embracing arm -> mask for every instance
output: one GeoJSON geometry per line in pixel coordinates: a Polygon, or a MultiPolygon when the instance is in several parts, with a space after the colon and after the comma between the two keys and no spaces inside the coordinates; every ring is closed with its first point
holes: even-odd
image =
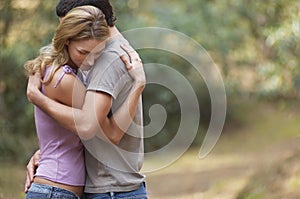
{"type": "Polygon", "coordinates": [[[59,103],[52,99],[47,97],[41,93],[37,87],[29,86],[27,90],[27,94],[30,101],[46,112],[64,127],[74,132],[77,132],[80,137],[84,139],[89,139],[95,136],[95,135],[107,137],[112,143],[118,143],[131,123],[136,111],[136,108],[143,90],[144,86],[137,82],[135,82],[127,98],[121,107],[114,113],[113,117],[109,118],[107,116],[110,110],[111,106],[112,97],[105,93],[101,92],[87,91],[85,98],[84,103],[81,109],[72,107],[59,103]]]}
{"type": "MultiPolygon", "coordinates": [[[[144,88],[145,83],[144,85],[143,81],[135,81],[131,90],[127,98],[123,104],[110,119],[102,116],[102,124],[104,131],[109,133],[104,134],[111,142],[117,144],[121,139],[131,123],[136,111],[136,108],[141,94],[144,88]]],[[[27,90],[28,99],[32,102],[37,104],[41,108],[50,113],[54,116],[56,120],[65,122],[60,122],[63,126],[68,126],[69,130],[73,130],[73,132],[77,132],[78,130],[85,134],[86,138],[94,136],[88,133],[93,132],[95,130],[89,130],[83,122],[94,123],[96,122],[80,120],[80,115],[78,115],[80,121],[76,124],[72,110],[76,111],[76,109],[67,106],[59,103],[49,98],[44,95],[39,91],[38,87],[33,86],[29,86],[27,90]],[[86,128],[84,129],[78,129],[81,128],[86,128]]],[[[24,192],[26,193],[30,186],[33,181],[33,177],[39,161],[40,151],[38,150],[31,158],[27,166],[27,175],[24,192]]],[[[29,80],[29,85],[34,84],[39,84],[40,79],[37,73],[35,76],[31,76],[29,80]]],[[[109,95],[102,93],[97,94],[102,94],[99,97],[108,102],[108,105],[111,101],[111,97],[109,95]]],[[[89,99],[93,99],[92,95],[97,93],[87,93],[89,99]]],[[[107,106],[106,108],[106,112],[110,111],[107,106]]],[[[82,118],[84,119],[89,118],[89,116],[82,118]]],[[[83,113],[78,108],[79,113],[83,113]]],[[[102,105],[97,103],[99,107],[102,105]]],[[[90,128],[93,126],[90,124],[90,128]]],[[[99,125],[95,125],[99,127],[99,125]]]]}
{"type": "MultiPolygon", "coordinates": [[[[145,87],[146,81],[145,75],[142,62],[137,53],[134,49],[130,48],[127,46],[121,46],[126,52],[129,55],[130,61],[123,55],[120,57],[125,64],[130,75],[134,80],[132,87],[126,99],[122,105],[113,115],[112,119],[106,122],[102,126],[105,128],[109,123],[109,129],[103,129],[105,133],[110,129],[112,129],[109,139],[114,143],[118,143],[121,139],[131,124],[136,113],[137,107],[142,93],[145,87]]],[[[105,119],[108,120],[108,118],[105,119]]]]}
{"type": "MultiPolygon", "coordinates": [[[[135,83],[132,88],[128,96],[125,101],[119,109],[115,112],[111,118],[105,118],[106,121],[103,122],[101,126],[104,132],[110,132],[109,135],[106,134],[110,141],[116,144],[120,141],[132,122],[137,109],[137,106],[139,102],[144,86],[137,83],[135,83]]],[[[101,136],[101,134],[99,135],[97,136],[101,136]]]]}
{"type": "MultiPolygon", "coordinates": [[[[51,116],[63,126],[68,129],[78,134],[82,139],[90,139],[96,135],[101,137],[108,138],[111,142],[115,143],[119,142],[130,125],[135,114],[140,97],[145,85],[146,80],[141,61],[140,61],[136,52],[123,49],[128,53],[132,63],[129,63],[125,57],[121,57],[124,62],[125,63],[130,74],[134,79],[133,85],[127,98],[120,108],[113,114],[113,117],[109,118],[107,116],[110,110],[112,101],[112,97],[106,93],[100,92],[89,91],[86,93],[82,108],[78,105],[72,108],[66,103],[63,104],[56,102],[59,101],[65,100],[65,95],[61,96],[57,96],[57,101],[51,99],[42,94],[34,83],[39,78],[38,75],[32,76],[30,77],[27,91],[27,95],[29,100],[51,116]]],[[[77,87],[74,89],[68,89],[71,90],[76,91],[76,93],[72,93],[69,98],[74,99],[82,98],[82,88],[78,89],[77,87]]],[[[61,94],[65,92],[57,92],[61,94]]],[[[79,101],[77,104],[81,104],[79,101]]]]}

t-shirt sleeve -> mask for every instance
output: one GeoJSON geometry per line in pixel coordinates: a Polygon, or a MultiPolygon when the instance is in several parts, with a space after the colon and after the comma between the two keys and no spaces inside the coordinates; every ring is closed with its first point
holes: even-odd
{"type": "Polygon", "coordinates": [[[104,92],[110,95],[111,95],[115,100],[122,89],[125,85],[127,82],[132,81],[127,71],[124,64],[117,53],[106,53],[101,56],[95,63],[91,72],[90,73],[90,81],[89,81],[87,86],[87,90],[104,92]]]}

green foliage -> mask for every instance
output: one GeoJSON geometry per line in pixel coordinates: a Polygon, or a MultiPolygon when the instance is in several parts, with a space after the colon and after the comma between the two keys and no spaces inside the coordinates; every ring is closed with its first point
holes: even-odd
{"type": "Polygon", "coordinates": [[[13,4],[11,0],[6,0],[0,7],[0,13],[7,13],[3,19],[2,17],[0,23],[5,25],[0,30],[1,34],[0,59],[0,147],[1,159],[9,159],[15,162],[24,163],[37,147],[37,142],[33,117],[33,106],[28,103],[26,96],[26,86],[27,82],[23,67],[24,62],[37,55],[39,47],[44,44],[49,43],[49,36],[51,25],[50,20],[54,25],[53,13],[51,20],[51,15],[49,11],[54,12],[53,4],[45,1],[37,2],[36,9],[42,11],[37,14],[41,17],[32,16],[32,10],[21,4],[13,4]]]}
{"type": "Polygon", "coordinates": [[[22,66],[18,63],[13,50],[9,50],[5,49],[7,50],[3,50],[0,56],[0,95],[1,93],[0,103],[0,153],[3,154],[2,158],[7,157],[13,158],[17,162],[23,162],[26,158],[24,155],[31,153],[33,149],[32,142],[35,138],[33,116],[32,106],[28,104],[27,99],[25,95],[26,85],[26,81],[23,70],[22,66]],[[24,154],[22,155],[23,159],[19,159],[19,154],[24,154]]]}
{"type": "MultiPolygon", "coordinates": [[[[229,100],[243,96],[261,96],[269,98],[299,98],[300,80],[299,67],[300,63],[299,48],[300,23],[299,18],[299,2],[295,0],[285,1],[281,0],[251,1],[227,0],[223,1],[207,0],[166,0],[162,1],[140,0],[125,0],[121,1],[111,1],[117,17],[117,27],[122,31],[130,29],[151,26],[167,28],[183,33],[192,38],[205,48],[218,66],[223,77],[229,100]]],[[[25,93],[26,89],[26,78],[23,73],[22,66],[26,60],[30,59],[37,55],[39,48],[50,42],[58,22],[54,9],[58,1],[44,1],[2,0],[0,4],[0,120],[0,153],[12,157],[25,157],[36,147],[36,141],[31,139],[35,137],[32,105],[27,102],[25,93]]],[[[145,117],[145,123],[150,123],[148,113],[151,106],[158,103],[164,106],[168,114],[168,119],[161,132],[147,141],[146,148],[153,151],[169,142],[175,136],[180,120],[180,107],[175,95],[166,88],[149,85],[144,91],[145,117]]],[[[200,129],[206,129],[210,119],[210,97],[202,77],[194,76],[196,71],[184,69],[191,68],[190,63],[171,53],[149,50],[140,52],[144,63],[157,63],[171,66],[186,77],[196,92],[201,112],[200,129]]],[[[227,114],[229,119],[235,119],[234,107],[230,106],[227,114]]],[[[199,134],[196,140],[199,144],[203,135],[199,134]]]]}
{"type": "Polygon", "coordinates": [[[297,97],[299,88],[299,68],[299,4],[297,0],[285,1],[276,1],[272,0],[262,1],[243,1],[233,0],[219,1],[197,0],[188,0],[183,2],[179,0],[154,1],[150,1],[128,0],[130,1],[114,2],[119,20],[118,26],[123,30],[143,26],[155,26],[164,27],[179,31],[193,38],[209,51],[214,60],[221,68],[228,89],[230,95],[238,92],[247,93],[265,96],[286,96],[297,97]],[[255,77],[248,81],[244,78],[247,74],[236,74],[240,67],[247,67],[251,72],[255,74],[255,77]],[[270,73],[263,73],[260,71],[269,71],[274,70],[270,73]]]}

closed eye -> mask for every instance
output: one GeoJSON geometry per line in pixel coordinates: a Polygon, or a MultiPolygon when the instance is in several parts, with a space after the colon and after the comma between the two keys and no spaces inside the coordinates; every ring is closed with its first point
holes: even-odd
{"type": "Polygon", "coordinates": [[[90,53],[88,52],[79,51],[80,54],[84,55],[88,55],[90,53]]]}
{"type": "Polygon", "coordinates": [[[89,51],[81,50],[82,49],[77,49],[78,52],[83,55],[86,55],[90,53],[89,51]]]}

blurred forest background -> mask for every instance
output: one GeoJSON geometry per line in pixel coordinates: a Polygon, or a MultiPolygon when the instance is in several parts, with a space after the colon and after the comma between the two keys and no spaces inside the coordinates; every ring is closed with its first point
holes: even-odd
{"type": "MultiPolygon", "coordinates": [[[[210,0],[166,0],[162,1],[148,0],[111,0],[117,19],[116,24],[120,31],[151,26],[171,29],[182,33],[192,38],[205,48],[220,70],[225,85],[227,97],[227,117],[219,149],[217,144],[215,151],[223,155],[235,147],[238,151],[247,153],[241,149],[246,146],[247,140],[251,143],[250,151],[262,145],[267,145],[266,140],[283,140],[283,138],[297,138],[300,115],[299,109],[300,71],[300,0],[267,0],[263,1],[253,0],[226,0],[222,1],[210,0]],[[278,124],[283,124],[279,129],[278,124]],[[239,142],[238,146],[233,144],[239,142]]],[[[40,47],[50,43],[58,21],[55,12],[55,6],[59,0],[0,0],[0,162],[5,165],[1,167],[7,178],[7,169],[17,167],[24,168],[29,158],[38,147],[33,117],[33,106],[26,100],[26,86],[27,80],[24,74],[23,65],[25,61],[36,56],[40,47]]],[[[190,81],[197,95],[201,112],[201,116],[199,132],[191,150],[200,146],[204,136],[201,132],[205,132],[210,121],[210,98],[205,84],[201,77],[194,79],[191,70],[184,70],[190,66],[181,58],[170,53],[149,50],[140,52],[143,63],[159,63],[174,67],[190,81]]],[[[173,138],[179,123],[180,109],[176,97],[165,88],[149,84],[145,89],[143,97],[144,101],[145,123],[149,122],[149,107],[154,104],[162,104],[169,115],[166,124],[158,135],[145,140],[146,151],[155,150],[163,146],[173,138]]],[[[282,198],[281,195],[267,195],[268,191],[279,190],[276,186],[270,188],[263,185],[273,182],[275,178],[268,179],[269,175],[260,170],[261,176],[249,178],[250,186],[244,180],[244,186],[237,195],[228,198],[282,198]]],[[[294,169],[292,186],[299,188],[300,184],[300,172],[297,155],[295,151],[297,145],[288,140],[286,146],[294,149],[288,157],[284,156],[281,163],[291,161],[294,169]]],[[[200,187],[194,187],[177,194],[183,198],[205,198],[204,195],[193,195],[186,197],[187,193],[204,192],[200,187]]],[[[0,177],[0,198],[18,198],[21,194],[7,196],[4,188],[9,182],[0,177]]],[[[151,183],[158,183],[156,178],[150,176],[149,181],[154,193],[158,190],[151,183]]],[[[23,169],[19,169],[15,174],[19,180],[23,180],[23,169]]],[[[270,166],[271,170],[286,172],[282,167],[270,166]]],[[[241,173],[246,168],[239,168],[235,170],[224,172],[241,173]]],[[[293,188],[288,198],[299,196],[293,188]]],[[[195,168],[189,164],[179,163],[182,168],[195,168]]],[[[218,156],[213,162],[220,165],[225,162],[214,162],[223,158],[218,156]]],[[[219,185],[215,192],[220,193],[224,185],[219,185]]],[[[240,158],[241,161],[249,163],[257,158],[246,161],[240,158]]],[[[237,184],[243,184],[238,180],[233,186],[237,184]]],[[[177,198],[174,196],[168,196],[164,198],[177,198]]],[[[217,198],[226,198],[223,194],[217,198]]],[[[179,172],[174,168],[174,173],[179,172]]],[[[164,191],[160,193],[162,198],[164,191]]]]}

